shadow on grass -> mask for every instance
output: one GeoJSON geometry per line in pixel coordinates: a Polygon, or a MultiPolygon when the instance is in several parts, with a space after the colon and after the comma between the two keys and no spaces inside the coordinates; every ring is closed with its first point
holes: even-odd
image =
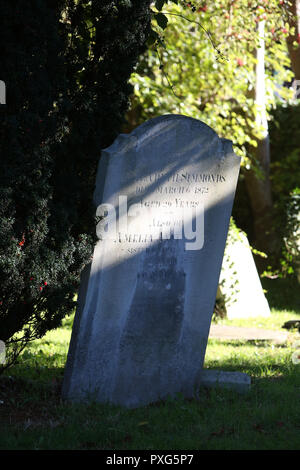
{"type": "MultiPolygon", "coordinates": [[[[55,354],[49,357],[40,350],[25,353],[16,365],[0,377],[0,399],[10,404],[33,402],[40,403],[40,401],[61,403],[61,390],[65,366],[65,354],[55,354]]],[[[271,344],[265,341],[252,341],[226,340],[226,347],[231,348],[230,354],[226,357],[218,356],[215,360],[212,354],[205,362],[205,369],[233,372],[242,372],[247,374],[254,380],[272,381],[276,377],[284,378],[294,372],[296,368],[291,361],[286,346],[276,345],[276,351],[282,350],[282,360],[272,358],[272,351],[271,344]],[[270,351],[265,354],[255,353],[255,350],[260,350],[267,347],[270,351]],[[239,353],[240,348],[247,346],[248,351],[247,355],[239,353]]],[[[213,340],[208,344],[213,348],[219,345],[224,346],[224,342],[213,340]]],[[[297,369],[298,375],[300,379],[299,369],[297,369]]]]}
{"type": "MultiPolygon", "coordinates": [[[[227,340],[225,344],[216,340],[209,341],[208,349],[212,347],[204,367],[211,369],[246,373],[251,377],[252,385],[249,393],[241,395],[226,389],[200,389],[198,399],[188,400],[183,398],[162,400],[147,406],[136,409],[126,409],[112,405],[94,403],[78,404],[62,401],[61,390],[69,338],[67,330],[71,328],[73,317],[66,319],[62,329],[30,346],[19,359],[17,364],[0,377],[0,420],[3,424],[0,428],[0,448],[13,449],[152,449],[214,448],[224,438],[224,445],[233,448],[248,445],[257,446],[257,436],[265,436],[254,426],[264,420],[267,429],[273,426],[276,439],[285,437],[277,434],[276,421],[290,423],[287,436],[293,437],[297,430],[293,423],[298,417],[291,419],[299,396],[300,382],[299,366],[291,364],[291,351],[288,347],[275,346],[265,341],[251,341],[227,340]],[[262,410],[269,410],[270,420],[262,416],[262,410]],[[227,429],[236,429],[235,434],[226,436],[227,429]],[[250,427],[249,435],[244,431],[250,427]]],[[[300,315],[300,309],[297,305],[297,289],[293,294],[289,287],[285,298],[273,297],[273,308],[286,307],[286,301],[300,315]]],[[[273,293],[282,286],[282,280],[272,281],[273,293]]],[[[281,445],[286,447],[294,445],[282,439],[281,445]]],[[[274,445],[266,442],[265,447],[274,445]]]]}
{"type": "MultiPolygon", "coordinates": [[[[185,399],[181,396],[164,400],[136,409],[127,409],[117,406],[97,403],[75,404],[61,400],[61,388],[65,358],[64,354],[48,356],[48,367],[45,366],[46,355],[33,348],[10,372],[11,376],[0,376],[0,397],[4,405],[0,409],[0,422],[4,423],[0,431],[0,448],[13,449],[119,449],[180,449],[239,448],[247,446],[257,447],[257,439],[263,437],[268,440],[264,443],[260,441],[261,448],[275,448],[280,438],[282,447],[295,446],[294,442],[286,443],[286,437],[279,434],[277,422],[286,422],[290,424],[285,430],[293,437],[296,432],[296,428],[290,417],[294,411],[300,385],[300,373],[289,361],[265,365],[264,357],[250,358],[241,358],[238,353],[218,360],[211,359],[206,366],[217,370],[245,372],[251,376],[252,386],[248,394],[240,394],[230,390],[214,388],[201,388],[196,399],[185,399]],[[277,440],[273,445],[273,434],[277,440]],[[55,366],[55,360],[61,364],[55,366]]],[[[240,346],[241,342],[230,342],[230,346],[240,346]]]]}
{"type": "Polygon", "coordinates": [[[288,278],[280,278],[274,279],[262,278],[261,280],[263,288],[267,291],[266,296],[269,303],[270,308],[273,308],[277,310],[290,310],[295,311],[296,315],[300,315],[300,286],[298,281],[296,277],[290,277],[288,278]]]}

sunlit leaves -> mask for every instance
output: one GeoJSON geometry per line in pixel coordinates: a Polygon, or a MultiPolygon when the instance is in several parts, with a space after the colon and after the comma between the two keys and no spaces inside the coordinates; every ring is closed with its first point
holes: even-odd
{"type": "Polygon", "coordinates": [[[291,96],[291,91],[281,86],[292,77],[288,70],[289,62],[285,41],[288,29],[287,20],[287,9],[274,0],[267,2],[261,1],[233,0],[210,2],[196,1],[179,1],[177,6],[174,2],[155,2],[155,19],[159,14],[167,17],[168,23],[160,17],[161,23],[158,28],[154,20],[153,27],[157,34],[153,36],[152,47],[147,53],[146,60],[151,70],[151,79],[140,72],[132,77],[132,82],[138,95],[138,99],[143,108],[142,120],[152,116],[167,113],[180,113],[202,120],[212,127],[222,136],[230,136],[235,146],[235,150],[243,159],[243,164],[249,163],[246,145],[255,145],[255,136],[259,134],[259,129],[255,125],[254,91],[255,87],[255,52],[258,45],[257,23],[265,20],[266,68],[266,97],[268,110],[275,105],[279,95],[287,99],[291,96]],[[163,33],[164,50],[160,45],[160,40],[163,33]]]}

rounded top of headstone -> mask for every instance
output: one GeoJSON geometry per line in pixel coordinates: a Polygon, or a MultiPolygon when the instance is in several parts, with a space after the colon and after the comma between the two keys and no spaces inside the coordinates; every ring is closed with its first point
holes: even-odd
{"type": "Polygon", "coordinates": [[[224,153],[232,153],[232,142],[226,139],[220,138],[214,130],[202,121],[184,115],[170,114],[161,116],[150,119],[137,127],[129,134],[120,134],[113,143],[112,145],[102,151],[112,154],[125,151],[130,148],[135,147],[136,151],[143,147],[152,146],[155,141],[160,140],[164,143],[170,143],[176,140],[181,142],[180,147],[185,140],[190,145],[204,142],[212,148],[215,146],[227,151],[224,153]]]}
{"type": "Polygon", "coordinates": [[[185,115],[169,114],[164,115],[152,118],[143,123],[133,130],[132,134],[138,133],[137,134],[145,132],[149,128],[164,126],[170,125],[172,121],[178,125],[181,123],[179,121],[188,125],[195,127],[204,131],[211,132],[217,136],[216,132],[213,129],[203,122],[194,118],[185,115]]]}

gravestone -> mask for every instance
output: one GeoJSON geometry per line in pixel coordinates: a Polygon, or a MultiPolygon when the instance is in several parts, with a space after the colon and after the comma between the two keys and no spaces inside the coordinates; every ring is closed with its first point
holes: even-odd
{"type": "Polygon", "coordinates": [[[63,398],[75,401],[92,400],[134,407],[148,404],[180,392],[187,397],[192,397],[201,383],[205,353],[239,170],[240,160],[233,152],[231,141],[220,139],[212,129],[200,121],[183,116],[165,115],[142,124],[129,135],[120,135],[110,147],[102,151],[96,181],[94,200],[99,218],[97,229],[99,240],[95,247],[92,261],[83,274],[63,385],[63,398]]]}
{"type": "Polygon", "coordinates": [[[226,317],[229,319],[239,318],[264,317],[270,316],[270,310],[268,302],[264,294],[260,279],[247,237],[241,232],[238,237],[226,245],[220,277],[219,284],[220,292],[225,298],[226,317]]]}

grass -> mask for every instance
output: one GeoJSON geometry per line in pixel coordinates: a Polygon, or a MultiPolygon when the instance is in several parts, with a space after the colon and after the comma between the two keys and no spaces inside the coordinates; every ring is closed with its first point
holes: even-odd
{"type": "MultiPolygon", "coordinates": [[[[205,362],[207,368],[247,372],[251,376],[252,384],[250,392],[242,395],[232,391],[219,389],[202,389],[197,399],[187,400],[180,396],[138,409],[129,410],[118,407],[93,403],[84,406],[61,402],[60,391],[70,336],[73,316],[65,318],[61,328],[50,332],[42,339],[33,343],[25,350],[17,364],[0,377],[0,449],[87,450],[109,449],[122,450],[219,450],[300,450],[300,365],[292,364],[293,343],[300,335],[294,331],[290,333],[287,343],[280,346],[264,341],[229,341],[209,340],[205,362]]],[[[249,320],[222,321],[223,323],[244,326],[257,326],[270,329],[280,329],[285,321],[300,318],[299,284],[279,279],[274,281],[264,280],[264,286],[268,291],[267,295],[272,311],[271,317],[249,320]]]]}

